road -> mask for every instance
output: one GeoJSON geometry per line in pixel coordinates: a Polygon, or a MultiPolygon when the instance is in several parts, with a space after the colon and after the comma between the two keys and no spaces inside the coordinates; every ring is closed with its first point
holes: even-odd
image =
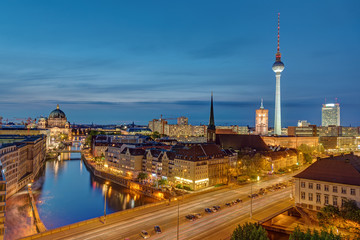
{"type": "MultiPolygon", "coordinates": [[[[206,193],[181,200],[179,205],[180,215],[180,239],[228,239],[231,233],[237,224],[249,221],[250,201],[247,196],[250,192],[251,186],[247,185],[245,186],[223,189],[214,192],[206,193]],[[186,220],[185,216],[191,213],[202,213],[204,217],[192,222],[186,220]],[[216,213],[206,214],[203,209],[214,205],[220,205],[222,209],[216,213]],[[228,207],[224,205],[227,202],[233,201],[238,198],[243,199],[243,203],[228,207]]],[[[41,239],[123,239],[141,239],[139,234],[141,230],[146,230],[152,235],[150,239],[176,239],[177,234],[178,206],[178,202],[172,202],[170,206],[163,205],[138,211],[112,218],[108,218],[105,225],[99,222],[86,225],[37,239],[41,239]],[[155,235],[153,228],[154,225],[159,225],[164,233],[155,235]]],[[[269,194],[254,200],[253,203],[253,219],[258,220],[262,219],[278,211],[287,207],[293,203],[290,199],[291,187],[289,187],[269,194]]],[[[265,182],[253,183],[253,191],[290,179],[292,175],[288,175],[272,179],[265,182]]]]}

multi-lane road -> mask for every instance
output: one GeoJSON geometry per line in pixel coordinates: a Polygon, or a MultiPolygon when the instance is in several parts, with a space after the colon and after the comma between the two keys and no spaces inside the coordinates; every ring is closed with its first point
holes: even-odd
{"type": "MultiPolygon", "coordinates": [[[[250,220],[250,201],[248,197],[251,190],[251,185],[245,185],[247,186],[228,188],[187,198],[178,202],[172,202],[169,206],[163,205],[132,212],[127,214],[107,219],[106,224],[99,222],[93,223],[43,237],[38,239],[140,239],[139,231],[144,230],[150,233],[152,239],[177,239],[178,211],[179,208],[179,239],[228,239],[236,225],[250,220]],[[186,220],[185,216],[191,213],[202,213],[203,217],[191,222],[186,220]],[[205,213],[203,208],[215,206],[213,205],[221,205],[221,210],[215,213],[205,213]],[[224,203],[236,200],[238,198],[243,199],[244,201],[231,207],[226,207],[224,203]],[[163,232],[160,234],[154,234],[154,225],[159,225],[163,232]]],[[[255,199],[252,204],[253,214],[253,220],[260,220],[287,207],[293,203],[290,199],[290,195],[292,188],[288,187],[255,199]]],[[[262,182],[252,184],[253,191],[290,179],[289,175],[262,182]]]]}

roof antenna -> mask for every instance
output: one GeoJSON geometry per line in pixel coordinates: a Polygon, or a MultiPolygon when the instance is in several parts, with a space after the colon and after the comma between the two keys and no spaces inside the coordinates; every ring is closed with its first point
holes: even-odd
{"type": "Polygon", "coordinates": [[[260,109],[264,109],[263,102],[263,98],[261,98],[261,104],[260,109]]]}

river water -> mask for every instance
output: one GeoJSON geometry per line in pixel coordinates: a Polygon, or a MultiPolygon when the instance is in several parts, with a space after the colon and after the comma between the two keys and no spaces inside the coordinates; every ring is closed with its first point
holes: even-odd
{"type": "MultiPolygon", "coordinates": [[[[33,191],[40,217],[44,224],[48,229],[52,229],[80,221],[101,216],[104,214],[104,196],[107,192],[106,205],[106,210],[107,214],[123,210],[132,208],[146,204],[156,202],[156,200],[140,194],[131,191],[126,188],[110,183],[108,187],[105,185],[103,180],[96,177],[90,173],[80,158],[80,153],[71,153],[71,155],[64,158],[72,160],[53,160],[47,161],[44,168],[40,173],[38,178],[33,184],[33,191]]],[[[9,224],[7,224],[7,233],[6,239],[13,239],[22,237],[30,233],[34,234],[34,226],[31,217],[31,211],[26,196],[26,190],[10,198],[11,208],[15,213],[9,216],[9,224]],[[20,222],[26,222],[28,230],[20,236],[17,230],[15,224],[11,225],[10,222],[20,222]]]]}

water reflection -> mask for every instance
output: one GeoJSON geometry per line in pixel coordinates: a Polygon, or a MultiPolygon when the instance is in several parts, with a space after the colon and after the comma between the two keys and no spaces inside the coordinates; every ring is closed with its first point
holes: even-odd
{"type": "MultiPolygon", "coordinates": [[[[102,216],[104,208],[104,195],[106,192],[106,186],[104,181],[92,175],[83,164],[80,160],[61,161],[55,160],[46,162],[45,168],[40,177],[34,184],[35,196],[40,216],[47,228],[54,228],[95,217],[102,216]]],[[[107,193],[107,213],[111,213],[131,208],[156,201],[156,200],[131,191],[125,188],[110,183],[107,193]]],[[[71,153],[71,158],[80,158],[80,153],[71,153]]]]}

